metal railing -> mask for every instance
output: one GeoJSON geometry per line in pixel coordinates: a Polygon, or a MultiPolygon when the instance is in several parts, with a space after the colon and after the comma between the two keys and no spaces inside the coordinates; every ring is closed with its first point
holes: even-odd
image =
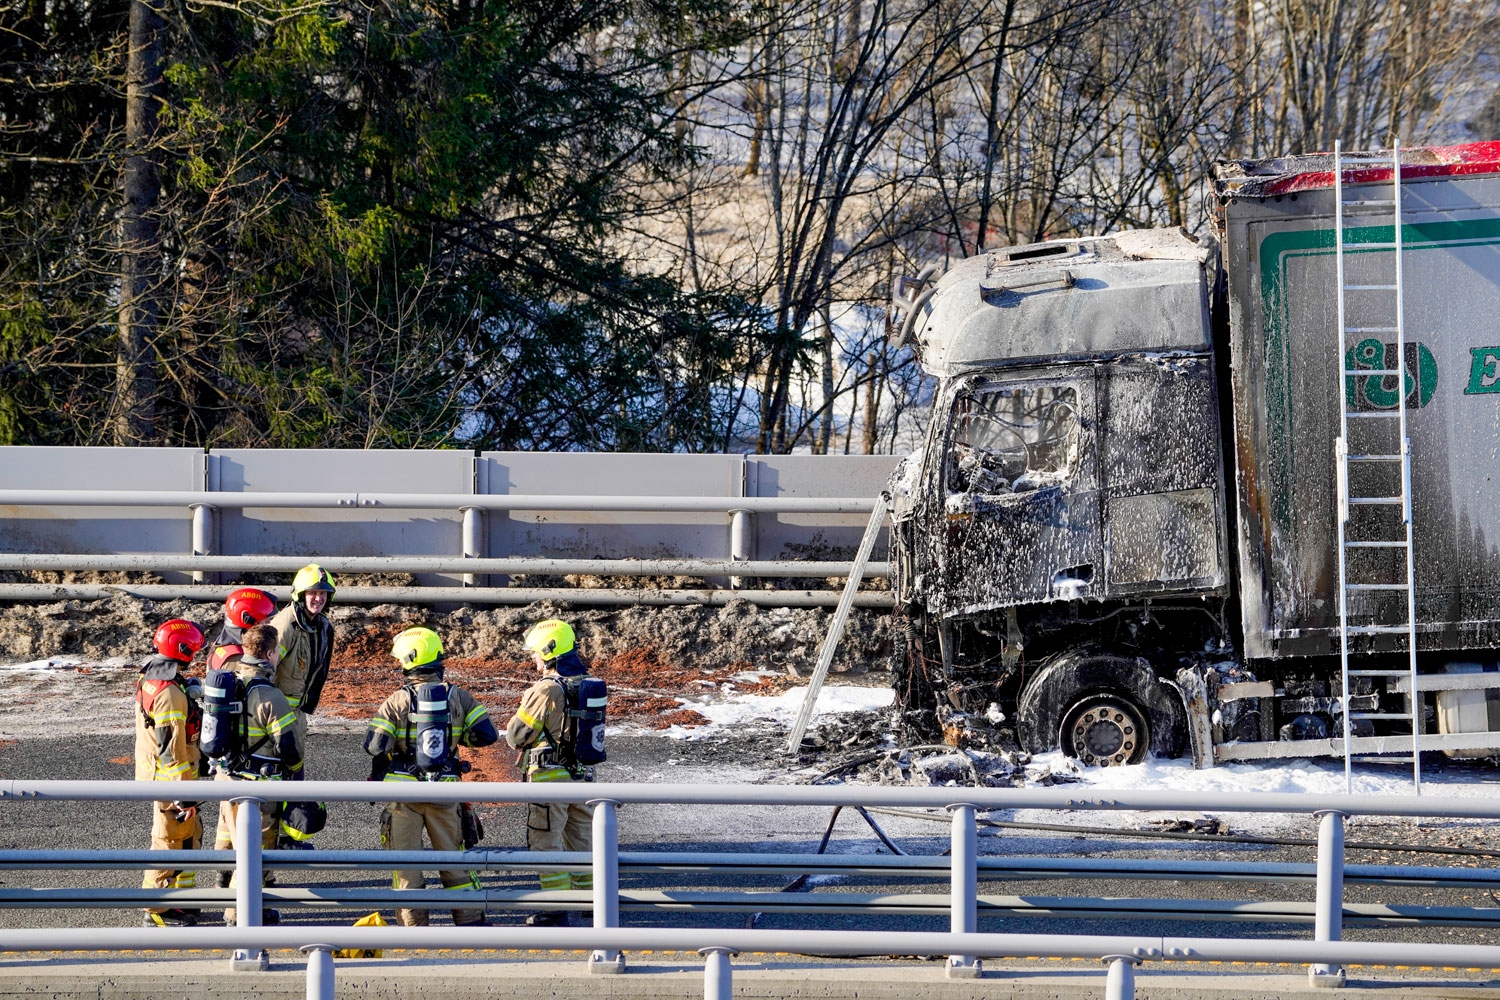
{"type": "MultiPolygon", "coordinates": [[[[593,806],[592,929],[260,927],[263,864],[313,867],[321,862],[302,853],[260,851],[259,803],[285,798],[286,786],[256,783],[203,782],[171,788],[179,796],[240,803],[234,851],[236,928],[160,931],[94,930],[74,950],[234,948],[236,969],[265,968],[265,948],[299,947],[309,951],[309,996],[331,996],[332,985],[331,948],[459,947],[464,948],[558,947],[590,950],[590,971],[619,972],[626,950],[671,948],[703,951],[707,957],[705,996],[727,996],[731,954],[749,951],[789,951],[804,954],[946,954],[948,977],[978,977],[984,957],[1091,957],[1109,962],[1108,998],[1132,997],[1135,964],[1146,961],[1269,961],[1307,963],[1313,985],[1341,985],[1344,965],[1354,963],[1500,967],[1500,949],[1492,946],[1342,942],[1345,875],[1344,824],[1350,815],[1500,819],[1500,801],[1397,796],[1213,795],[1142,791],[1090,794],[1060,789],[927,788],[711,785],[303,782],[296,794],[327,802],[511,802],[585,803],[593,806]],[[979,859],[975,812],[984,809],[1050,809],[1312,814],[1319,824],[1313,940],[1303,942],[1122,936],[979,934],[977,929],[979,872],[1038,871],[1041,863],[1015,865],[1016,859],[979,859]],[[703,864],[701,856],[623,854],[618,850],[617,806],[623,804],[939,808],[950,811],[949,933],[620,928],[622,863],[667,867],[703,864]]],[[[569,866],[569,855],[524,855],[519,852],[349,852],[333,852],[320,863],[387,868],[407,863],[431,869],[449,862],[544,869],[569,866]]],[[[160,783],[142,782],[0,780],[0,801],[53,800],[153,801],[163,793],[160,783]]],[[[843,859],[724,853],[726,864],[814,871],[852,864],[872,873],[899,866],[943,875],[937,858],[843,859]]],[[[51,868],[145,862],[179,867],[194,858],[223,852],[50,852],[7,851],[0,862],[15,868],[27,854],[51,868]]],[[[0,930],[0,951],[58,948],[55,931],[0,930]]],[[[413,905],[473,906],[485,893],[448,890],[435,894],[406,890],[398,898],[413,905]]],[[[1471,874],[1423,869],[1411,878],[1467,882],[1471,874]]],[[[1249,865],[1218,872],[1200,864],[1200,877],[1250,877],[1249,865]]],[[[517,902],[556,909],[559,894],[538,893],[517,902]]],[[[1372,879],[1397,881],[1399,868],[1370,866],[1372,879]]],[[[1161,878],[1168,870],[1130,861],[1141,872],[1161,878]]],[[[1079,863],[1103,875],[1109,865],[1079,863]]],[[[778,893],[760,894],[770,910],[778,893]]],[[[158,899],[186,899],[169,891],[158,899]]],[[[1471,873],[1481,883],[1493,873],[1471,873]]]]}
{"type": "Polygon", "coordinates": [[[811,514],[820,513],[869,513],[879,500],[871,498],[800,497],[612,496],[561,494],[373,493],[182,491],[41,490],[0,490],[0,506],[176,507],[322,509],[377,508],[407,510],[564,511],[655,512],[811,514]]]}
{"type": "MultiPolygon", "coordinates": [[[[192,554],[132,554],[0,553],[0,571],[190,571],[198,584],[0,584],[0,600],[97,599],[123,593],[154,600],[223,598],[224,588],[203,583],[209,573],[293,572],[307,562],[307,557],[213,554],[214,519],[217,509],[447,510],[462,514],[460,556],[318,556],[320,562],[335,573],[455,573],[463,575],[463,587],[342,587],[338,599],[354,603],[447,602],[526,604],[548,599],[607,605],[723,605],[735,600],[768,606],[834,606],[840,598],[837,591],[744,588],[748,578],[824,578],[850,575],[851,561],[751,560],[751,518],[758,514],[868,514],[884,501],[874,498],[534,495],[68,490],[0,490],[0,506],[186,508],[192,511],[192,554]],[[729,559],[601,559],[485,558],[483,511],[691,513],[723,513],[729,520],[729,559]],[[487,575],[555,575],[728,577],[729,588],[667,589],[536,587],[485,587],[479,581],[487,575]]],[[[891,594],[877,591],[858,594],[854,606],[890,607],[891,594]]],[[[889,577],[889,563],[867,563],[860,577],[889,577]]]]}

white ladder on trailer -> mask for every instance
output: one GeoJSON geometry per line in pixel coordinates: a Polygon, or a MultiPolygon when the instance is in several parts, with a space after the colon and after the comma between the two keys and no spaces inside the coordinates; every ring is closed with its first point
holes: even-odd
{"type": "MultiPolygon", "coordinates": [[[[1352,792],[1351,729],[1354,720],[1393,718],[1394,714],[1350,712],[1350,677],[1410,676],[1410,715],[1414,790],[1420,794],[1421,701],[1418,686],[1411,488],[1411,450],[1407,427],[1408,369],[1404,320],[1402,201],[1399,142],[1389,152],[1345,154],[1336,142],[1334,155],[1337,298],[1340,429],[1336,445],[1338,512],[1339,629],[1342,683],[1343,733],[1346,791],[1352,792]],[[1383,669],[1349,670],[1350,636],[1405,634],[1409,661],[1407,670],[1383,669]],[[1369,549],[1402,549],[1406,574],[1402,580],[1349,580],[1349,553],[1369,549]],[[1404,620],[1351,625],[1348,618],[1351,595],[1376,596],[1382,593],[1405,595],[1404,620]],[[1347,208],[1389,209],[1390,241],[1349,243],[1345,217],[1347,208]],[[1399,491],[1394,495],[1350,495],[1352,464],[1399,469],[1399,491]],[[1391,254],[1394,271],[1389,281],[1347,283],[1346,255],[1367,253],[1391,254]],[[1369,198],[1361,194],[1346,202],[1344,171],[1389,167],[1389,198],[1369,198]],[[1379,532],[1367,525],[1355,527],[1356,540],[1349,540],[1351,521],[1390,506],[1400,506],[1403,537],[1367,537],[1379,532]],[[1350,361],[1361,342],[1371,336],[1394,336],[1396,365],[1390,368],[1385,350],[1374,368],[1362,368],[1350,361]],[[1358,408],[1366,379],[1397,380],[1395,410],[1358,408]],[[1394,434],[1379,435],[1361,432],[1358,450],[1350,453],[1350,421],[1371,422],[1394,428],[1394,434]],[[1357,293],[1358,314],[1384,316],[1389,319],[1350,325],[1347,317],[1348,293],[1357,293]],[[1369,441],[1385,439],[1385,445],[1371,445],[1369,441]]],[[[1420,398],[1420,359],[1410,383],[1420,398]]],[[[1359,212],[1361,226],[1369,226],[1372,215],[1359,212]]]]}

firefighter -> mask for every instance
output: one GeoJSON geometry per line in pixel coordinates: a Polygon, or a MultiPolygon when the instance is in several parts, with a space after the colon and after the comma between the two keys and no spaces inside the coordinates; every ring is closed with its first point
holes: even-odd
{"type": "MultiPolygon", "coordinates": [[[[265,591],[254,588],[240,588],[229,594],[225,602],[225,621],[212,640],[207,665],[207,670],[236,669],[243,653],[242,640],[244,632],[264,622],[276,613],[275,599],[265,591]]],[[[233,849],[233,826],[229,823],[227,804],[220,804],[216,827],[215,850],[233,849]]],[[[219,887],[229,887],[231,872],[220,871],[219,876],[219,887]]]]}
{"type": "Polygon", "coordinates": [[[318,564],[309,564],[295,574],[291,589],[292,601],[268,622],[278,633],[280,658],[276,673],[276,684],[296,712],[301,735],[305,737],[306,717],[315,712],[328,674],[334,640],[334,629],[325,611],[337,590],[331,575],[318,564]]]}
{"type": "MultiPolygon", "coordinates": [[[[459,746],[482,747],[496,743],[499,736],[485,709],[464,688],[444,682],[443,648],[439,636],[429,628],[408,628],[396,637],[390,653],[402,666],[404,685],[385,700],[368,724],[364,748],[373,758],[370,780],[409,782],[430,781],[457,782],[468,768],[458,755],[459,746]]],[[[420,851],[424,829],[434,851],[457,851],[474,845],[482,834],[469,808],[458,804],[387,803],[380,819],[380,841],[390,851],[420,851]]],[[[438,875],[447,889],[480,889],[478,874],[443,869],[438,875]]],[[[393,888],[422,888],[422,870],[393,870],[393,888]]],[[[486,926],[482,909],[453,909],[454,925],[486,926]]],[[[398,921],[405,926],[426,926],[430,920],[426,908],[397,910],[398,921]]]]}
{"type": "Polygon", "coordinates": [[[268,620],[276,613],[275,599],[268,592],[255,588],[240,588],[229,594],[225,602],[225,620],[209,645],[210,649],[207,670],[234,669],[231,665],[242,653],[242,638],[245,631],[268,620]]]}
{"type": "MultiPolygon", "coordinates": [[[[270,625],[257,625],[244,633],[236,674],[243,688],[241,716],[236,722],[242,737],[233,755],[217,765],[216,780],[251,781],[282,781],[300,769],[304,752],[293,711],[286,697],[274,684],[278,654],[277,634],[270,625]]],[[[260,807],[261,845],[263,849],[272,849],[276,844],[283,802],[263,802],[260,807]]],[[[221,813],[231,831],[236,829],[239,805],[226,801],[221,813]]],[[[279,922],[279,914],[274,909],[263,909],[262,924],[269,925],[279,922]]],[[[235,922],[235,909],[225,910],[225,924],[235,922]]]]}
{"type": "MultiPolygon", "coordinates": [[[[199,733],[202,719],[197,702],[196,682],[182,673],[205,643],[203,632],[192,622],[173,618],[158,627],[152,639],[157,652],[143,663],[136,685],[135,779],[139,781],[190,782],[200,778],[199,733]]],[[[185,795],[174,800],[153,802],[151,850],[194,850],[201,842],[202,826],[196,803],[185,795]]],[[[196,888],[195,871],[149,870],[144,873],[142,888],[196,888]]],[[[144,922],[146,926],[181,926],[194,924],[199,911],[179,908],[147,908],[144,922]]]]}
{"type": "MultiPolygon", "coordinates": [[[[593,768],[577,764],[576,746],[570,745],[565,678],[587,675],[588,668],[575,651],[575,633],[569,624],[556,618],[538,623],[525,634],[524,644],[541,676],[521,697],[520,705],[506,727],[505,738],[510,747],[521,750],[524,781],[533,782],[593,781],[593,768]]],[[[527,849],[538,851],[591,851],[592,816],[585,804],[528,804],[527,849]]],[[[547,872],[538,876],[542,890],[592,890],[592,872],[547,872]]],[[[526,921],[531,926],[566,926],[568,916],[565,911],[544,911],[532,914],[526,921]]]]}
{"type": "MultiPolygon", "coordinates": [[[[325,611],[336,591],[333,577],[318,564],[309,564],[295,574],[291,589],[292,601],[269,621],[278,633],[279,660],[275,677],[276,685],[286,697],[295,714],[299,743],[306,746],[307,718],[316,711],[329,670],[334,640],[334,629],[325,611]]],[[[287,849],[312,847],[310,840],[297,838],[284,829],[279,845],[287,849]]],[[[300,763],[290,780],[303,780],[306,774],[300,763]]]]}

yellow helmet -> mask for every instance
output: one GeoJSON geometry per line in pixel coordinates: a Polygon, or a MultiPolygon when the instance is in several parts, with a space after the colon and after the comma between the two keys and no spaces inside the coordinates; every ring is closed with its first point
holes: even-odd
{"type": "Polygon", "coordinates": [[[549,619],[533,626],[526,634],[524,640],[525,647],[531,652],[539,653],[546,659],[552,659],[572,651],[575,646],[575,635],[571,625],[559,619],[549,619]]]}
{"type": "Polygon", "coordinates": [[[304,567],[295,574],[292,586],[292,596],[295,601],[303,592],[310,590],[318,590],[327,591],[331,598],[336,591],[336,587],[332,576],[319,565],[314,563],[304,567]]]}
{"type": "Polygon", "coordinates": [[[429,665],[439,660],[444,652],[441,640],[437,633],[425,627],[413,627],[405,630],[396,636],[390,654],[398,660],[405,671],[412,671],[429,665]]]}

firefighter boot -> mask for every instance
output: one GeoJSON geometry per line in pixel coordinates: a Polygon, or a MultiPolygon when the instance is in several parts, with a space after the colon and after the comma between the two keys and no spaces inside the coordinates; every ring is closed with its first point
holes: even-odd
{"type": "Polygon", "coordinates": [[[197,921],[197,914],[183,909],[173,908],[157,912],[148,911],[144,914],[143,923],[144,927],[193,926],[197,921]]]}

